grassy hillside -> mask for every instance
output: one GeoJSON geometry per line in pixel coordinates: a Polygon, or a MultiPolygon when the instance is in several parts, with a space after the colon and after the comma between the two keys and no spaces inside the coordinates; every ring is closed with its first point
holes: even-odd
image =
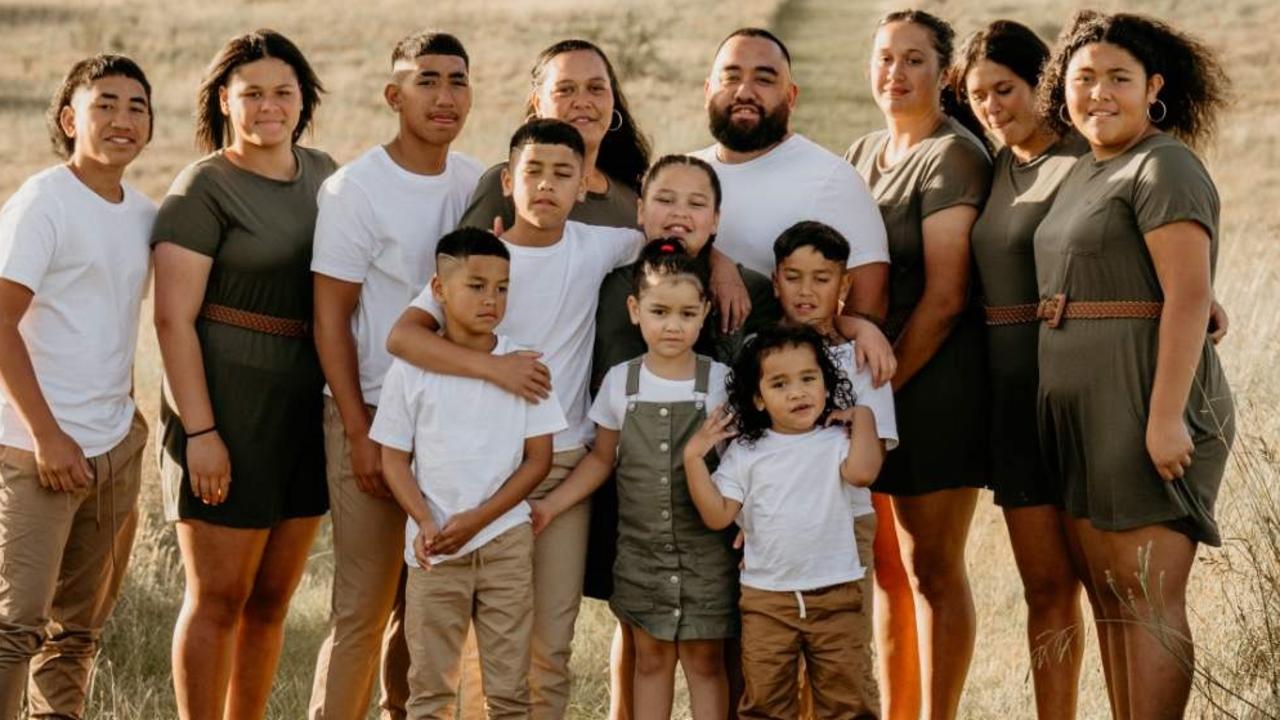
{"type": "MultiPolygon", "coordinates": [[[[394,133],[394,118],[380,101],[391,47],[404,33],[428,25],[459,34],[471,52],[476,100],[459,148],[489,162],[500,156],[509,132],[521,119],[530,61],[541,47],[566,36],[584,36],[601,42],[618,67],[633,108],[660,152],[689,150],[709,143],[700,89],[716,43],[727,31],[744,24],[769,24],[790,43],[802,92],[795,127],[837,152],[880,123],[867,88],[865,61],[876,17],[899,6],[865,0],[743,0],[730,4],[585,0],[540,4],[478,0],[466,4],[373,0],[357,3],[226,0],[216,3],[125,0],[0,2],[0,27],[5,29],[0,69],[0,199],[7,198],[25,176],[51,163],[42,119],[48,96],[71,61],[104,49],[127,52],[145,66],[156,89],[156,138],[129,176],[134,184],[158,199],[179,169],[196,157],[191,138],[193,93],[204,65],[226,36],[265,25],[286,32],[307,52],[328,89],[311,143],[344,161],[394,133]]],[[[1280,107],[1280,89],[1272,82],[1280,57],[1268,31],[1280,24],[1280,5],[1262,0],[1229,0],[1212,4],[1146,0],[1125,4],[1124,9],[1155,14],[1200,35],[1221,52],[1236,86],[1236,101],[1207,157],[1223,197],[1224,221],[1216,290],[1232,314],[1232,333],[1220,349],[1239,402],[1241,439],[1218,506],[1228,547],[1203,553],[1192,583],[1193,626],[1202,644],[1201,661],[1228,688],[1280,714],[1280,638],[1263,623],[1280,611],[1280,520],[1275,449],[1280,442],[1280,383],[1272,360],[1280,349],[1280,252],[1275,241],[1280,227],[1280,147],[1274,115],[1280,107]]],[[[167,649],[183,583],[172,530],[161,522],[153,462],[149,452],[144,521],[123,600],[109,628],[94,683],[92,717],[137,719],[173,716],[167,649]]],[[[1033,705],[1023,636],[1021,592],[999,513],[983,501],[969,548],[980,621],[978,652],[962,708],[965,718],[1027,717],[1033,705]]],[[[310,571],[294,602],[271,718],[302,717],[326,612],[331,563],[327,535],[315,545],[310,571]]],[[[605,662],[611,618],[601,604],[585,605],[575,649],[574,717],[599,718],[607,708],[605,662]]],[[[931,0],[920,5],[953,19],[962,34],[1000,16],[1023,20],[1050,38],[1066,16],[1064,6],[1045,0],[931,0]]],[[[160,371],[147,309],[137,371],[140,403],[154,419],[160,371]]],[[[1100,672],[1091,650],[1086,660],[1081,718],[1105,716],[1100,672]]],[[[1247,707],[1219,688],[1213,697],[1224,709],[1198,699],[1196,717],[1220,717],[1247,707]]]]}

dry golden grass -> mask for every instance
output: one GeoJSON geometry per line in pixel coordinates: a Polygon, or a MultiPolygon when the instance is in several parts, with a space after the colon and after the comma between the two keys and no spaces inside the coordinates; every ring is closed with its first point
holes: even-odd
{"type": "MultiPolygon", "coordinates": [[[[126,52],[144,64],[156,89],[157,137],[129,175],[133,183],[157,199],[180,168],[195,158],[191,137],[192,98],[202,68],[225,37],[265,25],[286,32],[308,53],[329,90],[310,143],[345,161],[394,133],[394,119],[379,101],[390,49],[397,38],[423,25],[447,29],[462,37],[472,55],[476,103],[458,147],[486,161],[500,156],[509,132],[521,120],[528,66],[538,49],[563,36],[584,36],[599,40],[618,65],[634,110],[659,151],[688,150],[708,143],[699,89],[715,44],[728,30],[748,23],[777,28],[791,46],[802,91],[795,127],[837,152],[880,122],[868,96],[864,62],[875,17],[898,6],[870,0],[745,0],[732,4],[582,0],[543,5],[483,0],[465,5],[386,0],[355,3],[227,0],[220,3],[127,0],[0,2],[0,120],[8,130],[0,142],[0,198],[6,198],[26,176],[51,163],[43,127],[44,103],[68,65],[85,54],[107,49],[126,52]]],[[[1221,52],[1236,86],[1237,100],[1207,156],[1223,197],[1224,218],[1217,291],[1232,315],[1232,332],[1220,349],[1239,402],[1240,441],[1218,505],[1227,548],[1203,551],[1190,593],[1202,665],[1275,716],[1280,713],[1280,640],[1265,623],[1280,611],[1280,510],[1275,451],[1280,445],[1280,386],[1272,360],[1280,349],[1280,207],[1280,143],[1272,116],[1280,107],[1280,87],[1272,82],[1280,57],[1269,35],[1280,22],[1280,6],[1267,0],[1232,0],[1210,4],[1146,0],[1123,4],[1123,9],[1157,15],[1199,34],[1221,52]]],[[[159,520],[154,464],[149,456],[145,515],[124,597],[110,626],[94,683],[91,717],[127,719],[174,716],[167,649],[183,583],[172,531],[159,520]]],[[[1033,715],[1020,586],[999,512],[983,502],[968,546],[980,624],[977,652],[962,708],[965,718],[1021,718],[1033,715]]],[[[314,653],[323,632],[331,567],[327,538],[322,536],[290,614],[287,645],[269,717],[301,718],[309,691],[314,653]]],[[[602,605],[585,605],[575,650],[574,717],[601,718],[607,707],[606,656],[612,620],[602,605]]],[[[928,0],[919,4],[954,20],[961,34],[999,16],[1022,20],[1051,38],[1071,8],[1045,0],[928,0]]],[[[148,417],[154,419],[160,370],[152,333],[143,331],[137,371],[139,398],[148,417]]],[[[1081,718],[1106,716],[1101,674],[1090,646],[1082,689],[1081,718]]],[[[1221,717],[1227,712],[1197,700],[1194,717],[1221,717]]],[[[682,699],[676,715],[688,716],[682,699]]]]}

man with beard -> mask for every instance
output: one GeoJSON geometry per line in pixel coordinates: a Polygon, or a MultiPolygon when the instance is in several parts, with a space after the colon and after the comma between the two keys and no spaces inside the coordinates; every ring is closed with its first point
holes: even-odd
{"type": "Polygon", "coordinates": [[[745,28],[734,31],[721,43],[704,89],[710,129],[716,144],[692,154],[713,165],[723,187],[723,202],[716,244],[720,251],[747,267],[767,275],[773,273],[773,243],[781,232],[799,221],[814,220],[832,226],[848,240],[852,249],[848,262],[853,281],[847,300],[847,309],[878,320],[883,318],[887,309],[888,254],[885,230],[879,212],[864,182],[849,164],[804,136],[790,131],[789,122],[799,91],[792,78],[790,54],[780,39],[765,29],[745,28]]]}

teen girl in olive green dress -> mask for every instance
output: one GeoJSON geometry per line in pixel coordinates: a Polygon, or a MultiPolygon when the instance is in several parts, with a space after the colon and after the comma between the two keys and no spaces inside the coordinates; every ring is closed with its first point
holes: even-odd
{"type": "Polygon", "coordinates": [[[1190,691],[1193,654],[1185,604],[1186,585],[1198,544],[1222,542],[1212,511],[1234,433],[1232,397],[1212,343],[1206,338],[1219,229],[1219,198],[1212,180],[1188,143],[1204,142],[1222,103],[1225,76],[1206,47],[1159,22],[1138,16],[1093,14],[1076,19],[1050,61],[1040,90],[1047,117],[1070,121],[1092,149],[1069,173],[1034,238],[1039,293],[1046,303],[1039,345],[1041,437],[1048,464],[1063,482],[1071,529],[1099,601],[1112,713],[1119,717],[1182,717],[1190,691]]]}

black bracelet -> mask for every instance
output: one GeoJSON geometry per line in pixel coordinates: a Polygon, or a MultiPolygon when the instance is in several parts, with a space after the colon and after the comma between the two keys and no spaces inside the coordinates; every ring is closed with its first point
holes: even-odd
{"type": "Polygon", "coordinates": [[[214,432],[217,430],[217,426],[213,425],[205,429],[195,432],[185,432],[185,438],[189,440],[199,436],[214,432]]]}

